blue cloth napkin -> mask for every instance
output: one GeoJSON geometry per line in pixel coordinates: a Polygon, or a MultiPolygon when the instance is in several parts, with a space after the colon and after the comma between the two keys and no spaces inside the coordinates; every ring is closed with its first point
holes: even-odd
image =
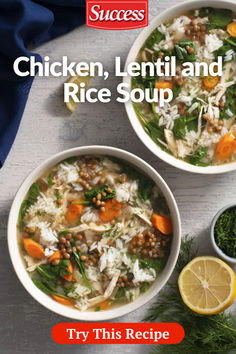
{"type": "Polygon", "coordinates": [[[44,42],[66,33],[85,22],[85,0],[17,0],[0,0],[0,167],[2,166],[7,156],[14,141],[21,119],[33,80],[33,77],[20,77],[15,74],[13,68],[13,62],[17,57],[34,55],[39,62],[41,58],[38,54],[30,53],[28,49],[29,45],[38,45],[44,42]]]}

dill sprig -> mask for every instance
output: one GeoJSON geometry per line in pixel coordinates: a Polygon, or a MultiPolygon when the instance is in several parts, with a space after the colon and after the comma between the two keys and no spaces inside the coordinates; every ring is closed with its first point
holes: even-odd
{"type": "MultiPolygon", "coordinates": [[[[192,354],[214,354],[218,353],[223,354],[230,353],[236,353],[236,322],[231,313],[226,312],[216,315],[200,315],[190,310],[182,301],[177,284],[167,284],[167,290],[159,295],[157,301],[153,304],[149,310],[149,314],[144,321],[151,322],[157,321],[162,322],[176,322],[182,325],[185,331],[185,337],[181,343],[173,345],[156,345],[152,347],[151,353],[192,354]]],[[[185,237],[182,242],[180,255],[176,267],[176,272],[179,273],[188,262],[197,255],[197,251],[194,247],[193,237],[185,237]]]]}

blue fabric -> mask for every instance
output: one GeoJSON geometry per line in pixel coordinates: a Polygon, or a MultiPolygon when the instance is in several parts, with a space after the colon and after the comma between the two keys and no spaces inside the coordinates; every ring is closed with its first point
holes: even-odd
{"type": "Polygon", "coordinates": [[[33,77],[20,77],[15,74],[13,68],[14,61],[17,57],[34,55],[39,62],[42,58],[37,54],[30,52],[27,48],[32,45],[37,45],[61,35],[71,30],[85,22],[85,0],[17,0],[0,0],[0,167],[2,166],[8,154],[16,135],[30,90],[33,81],[33,77]]]}

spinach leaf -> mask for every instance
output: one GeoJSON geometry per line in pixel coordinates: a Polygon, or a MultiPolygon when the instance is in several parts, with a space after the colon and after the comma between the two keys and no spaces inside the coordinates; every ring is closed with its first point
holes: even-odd
{"type": "Polygon", "coordinates": [[[164,129],[159,126],[156,122],[152,121],[149,121],[144,127],[144,129],[150,136],[155,143],[158,143],[158,139],[164,140],[164,129]]]}
{"type": "Polygon", "coordinates": [[[195,153],[195,154],[189,157],[188,156],[187,162],[188,162],[193,165],[198,166],[207,166],[207,164],[203,163],[202,160],[206,155],[206,153],[208,149],[207,147],[200,147],[195,153]]]}
{"type": "Polygon", "coordinates": [[[147,47],[149,48],[153,48],[154,44],[158,44],[164,37],[162,33],[159,32],[157,28],[156,28],[151,34],[146,41],[143,47],[143,48],[147,47]]]}
{"type": "MultiPolygon", "coordinates": [[[[71,301],[73,300],[70,297],[66,296],[63,294],[58,292],[56,288],[52,287],[50,283],[40,279],[32,278],[33,283],[37,286],[40,290],[49,295],[55,295],[62,298],[67,299],[71,301]]],[[[61,290],[63,290],[62,288],[61,290]]]]}
{"type": "Polygon", "coordinates": [[[199,13],[199,15],[202,19],[202,17],[206,17],[213,12],[213,8],[209,7],[204,7],[200,8],[199,13]]]}
{"type": "Polygon", "coordinates": [[[236,39],[236,38],[230,37],[223,41],[223,46],[222,46],[217,50],[214,52],[215,58],[216,62],[217,61],[219,56],[223,57],[223,61],[224,63],[224,58],[229,50],[233,50],[235,53],[236,39]]]}
{"type": "Polygon", "coordinates": [[[37,267],[37,272],[44,278],[52,280],[56,280],[60,277],[66,276],[67,275],[71,275],[71,273],[67,268],[69,265],[69,261],[65,259],[61,259],[59,264],[55,266],[50,264],[41,265],[37,267]]]}
{"type": "Polygon", "coordinates": [[[181,41],[177,43],[174,47],[174,52],[176,56],[178,62],[194,62],[196,61],[195,48],[193,42],[189,40],[184,40],[186,41],[181,41]],[[195,50],[194,51],[192,54],[189,54],[186,48],[187,46],[195,50]]]}
{"type": "Polygon", "coordinates": [[[129,255],[130,258],[134,261],[138,260],[140,264],[141,267],[144,268],[150,269],[151,268],[155,269],[156,273],[159,274],[162,269],[163,269],[168,257],[169,249],[168,251],[165,256],[166,257],[160,258],[144,258],[146,259],[133,255],[129,255]]]}
{"type": "Polygon", "coordinates": [[[40,194],[41,188],[42,188],[41,184],[35,183],[33,183],[30,188],[28,192],[28,198],[23,201],[20,208],[19,213],[19,227],[21,231],[23,231],[24,223],[24,217],[28,210],[30,206],[34,204],[40,194]]]}
{"type": "Polygon", "coordinates": [[[154,183],[151,179],[147,178],[144,176],[140,176],[139,180],[138,189],[138,195],[141,200],[145,201],[149,199],[150,199],[151,195],[152,195],[152,191],[155,184],[154,183]]]}
{"type": "Polygon", "coordinates": [[[95,187],[90,190],[87,190],[85,193],[85,197],[87,202],[92,203],[92,199],[98,195],[99,194],[105,192],[106,194],[106,196],[102,196],[101,200],[104,201],[114,198],[116,196],[116,192],[113,188],[109,188],[112,190],[112,193],[108,193],[107,190],[109,187],[110,186],[103,184],[105,185],[103,185],[99,187],[95,187]]]}
{"type": "Polygon", "coordinates": [[[33,278],[32,279],[33,282],[40,290],[49,295],[52,295],[54,292],[49,288],[45,285],[44,284],[43,282],[37,279],[33,278]]]}
{"type": "Polygon", "coordinates": [[[210,13],[209,14],[209,22],[208,29],[221,28],[225,28],[232,20],[233,14],[231,10],[227,9],[212,9],[210,13]]]}
{"type": "Polygon", "coordinates": [[[73,252],[75,259],[76,262],[79,270],[86,285],[92,292],[93,290],[93,289],[86,275],[85,270],[84,264],[82,260],[81,262],[80,256],[81,258],[80,252],[73,252]]]}
{"type": "Polygon", "coordinates": [[[185,129],[186,127],[188,131],[194,130],[195,132],[197,128],[197,118],[196,116],[192,116],[188,117],[184,115],[175,120],[174,122],[174,126],[173,131],[175,138],[179,139],[183,139],[185,136],[186,131],[185,129]]]}

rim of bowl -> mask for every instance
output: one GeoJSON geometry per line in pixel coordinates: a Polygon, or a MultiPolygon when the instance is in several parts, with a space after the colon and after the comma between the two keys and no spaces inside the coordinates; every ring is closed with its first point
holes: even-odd
{"type": "Polygon", "coordinates": [[[236,203],[232,203],[220,209],[214,217],[211,224],[210,233],[211,241],[214,249],[219,256],[226,261],[232,263],[236,264],[236,257],[231,257],[226,254],[220,249],[216,243],[215,237],[214,234],[215,225],[220,216],[227,210],[232,208],[235,207],[236,207],[236,203]]]}
{"type": "MultiPolygon", "coordinates": [[[[200,174],[220,174],[236,170],[236,162],[233,162],[220,165],[202,167],[200,166],[195,166],[176,158],[172,155],[169,154],[164,151],[157,145],[154,142],[144,130],[142,125],[134,110],[132,102],[129,101],[125,103],[126,112],[130,122],[137,136],[148,149],[156,156],[170,165],[185,171],[200,174]]],[[[134,42],[128,54],[125,65],[125,72],[129,63],[135,61],[141,47],[152,31],[160,24],[172,17],[182,13],[181,12],[193,9],[197,7],[202,7],[229,8],[234,11],[236,11],[236,4],[235,0],[192,0],[188,1],[184,1],[165,10],[152,19],[151,23],[140,33],[134,42]]],[[[124,83],[129,84],[129,92],[131,88],[131,77],[125,76],[123,80],[124,83]]]]}
{"type": "Polygon", "coordinates": [[[181,223],[180,216],[177,204],[171,191],[166,183],[156,170],[143,160],[137,156],[124,150],[112,147],[95,145],[91,146],[86,146],[69,149],[55,154],[43,162],[31,172],[21,185],[16,194],[11,207],[8,222],[8,228],[7,232],[9,253],[15,271],[20,281],[29,294],[42,305],[48,309],[58,314],[75,320],[90,321],[100,321],[113,319],[127,314],[137,309],[145,304],[155,296],[164,286],[170,277],[174,269],[179,254],[181,239],[181,223]],[[98,155],[113,156],[124,160],[147,174],[156,184],[165,198],[168,205],[173,223],[174,234],[170,254],[166,264],[159,276],[146,293],[139,296],[134,302],[109,310],[102,312],[87,311],[81,312],[80,310],[63,306],[52,299],[36,287],[32,281],[26,269],[19,247],[16,230],[19,210],[21,204],[31,184],[49,168],[66,158],[73,156],[90,155],[98,155]]]}

